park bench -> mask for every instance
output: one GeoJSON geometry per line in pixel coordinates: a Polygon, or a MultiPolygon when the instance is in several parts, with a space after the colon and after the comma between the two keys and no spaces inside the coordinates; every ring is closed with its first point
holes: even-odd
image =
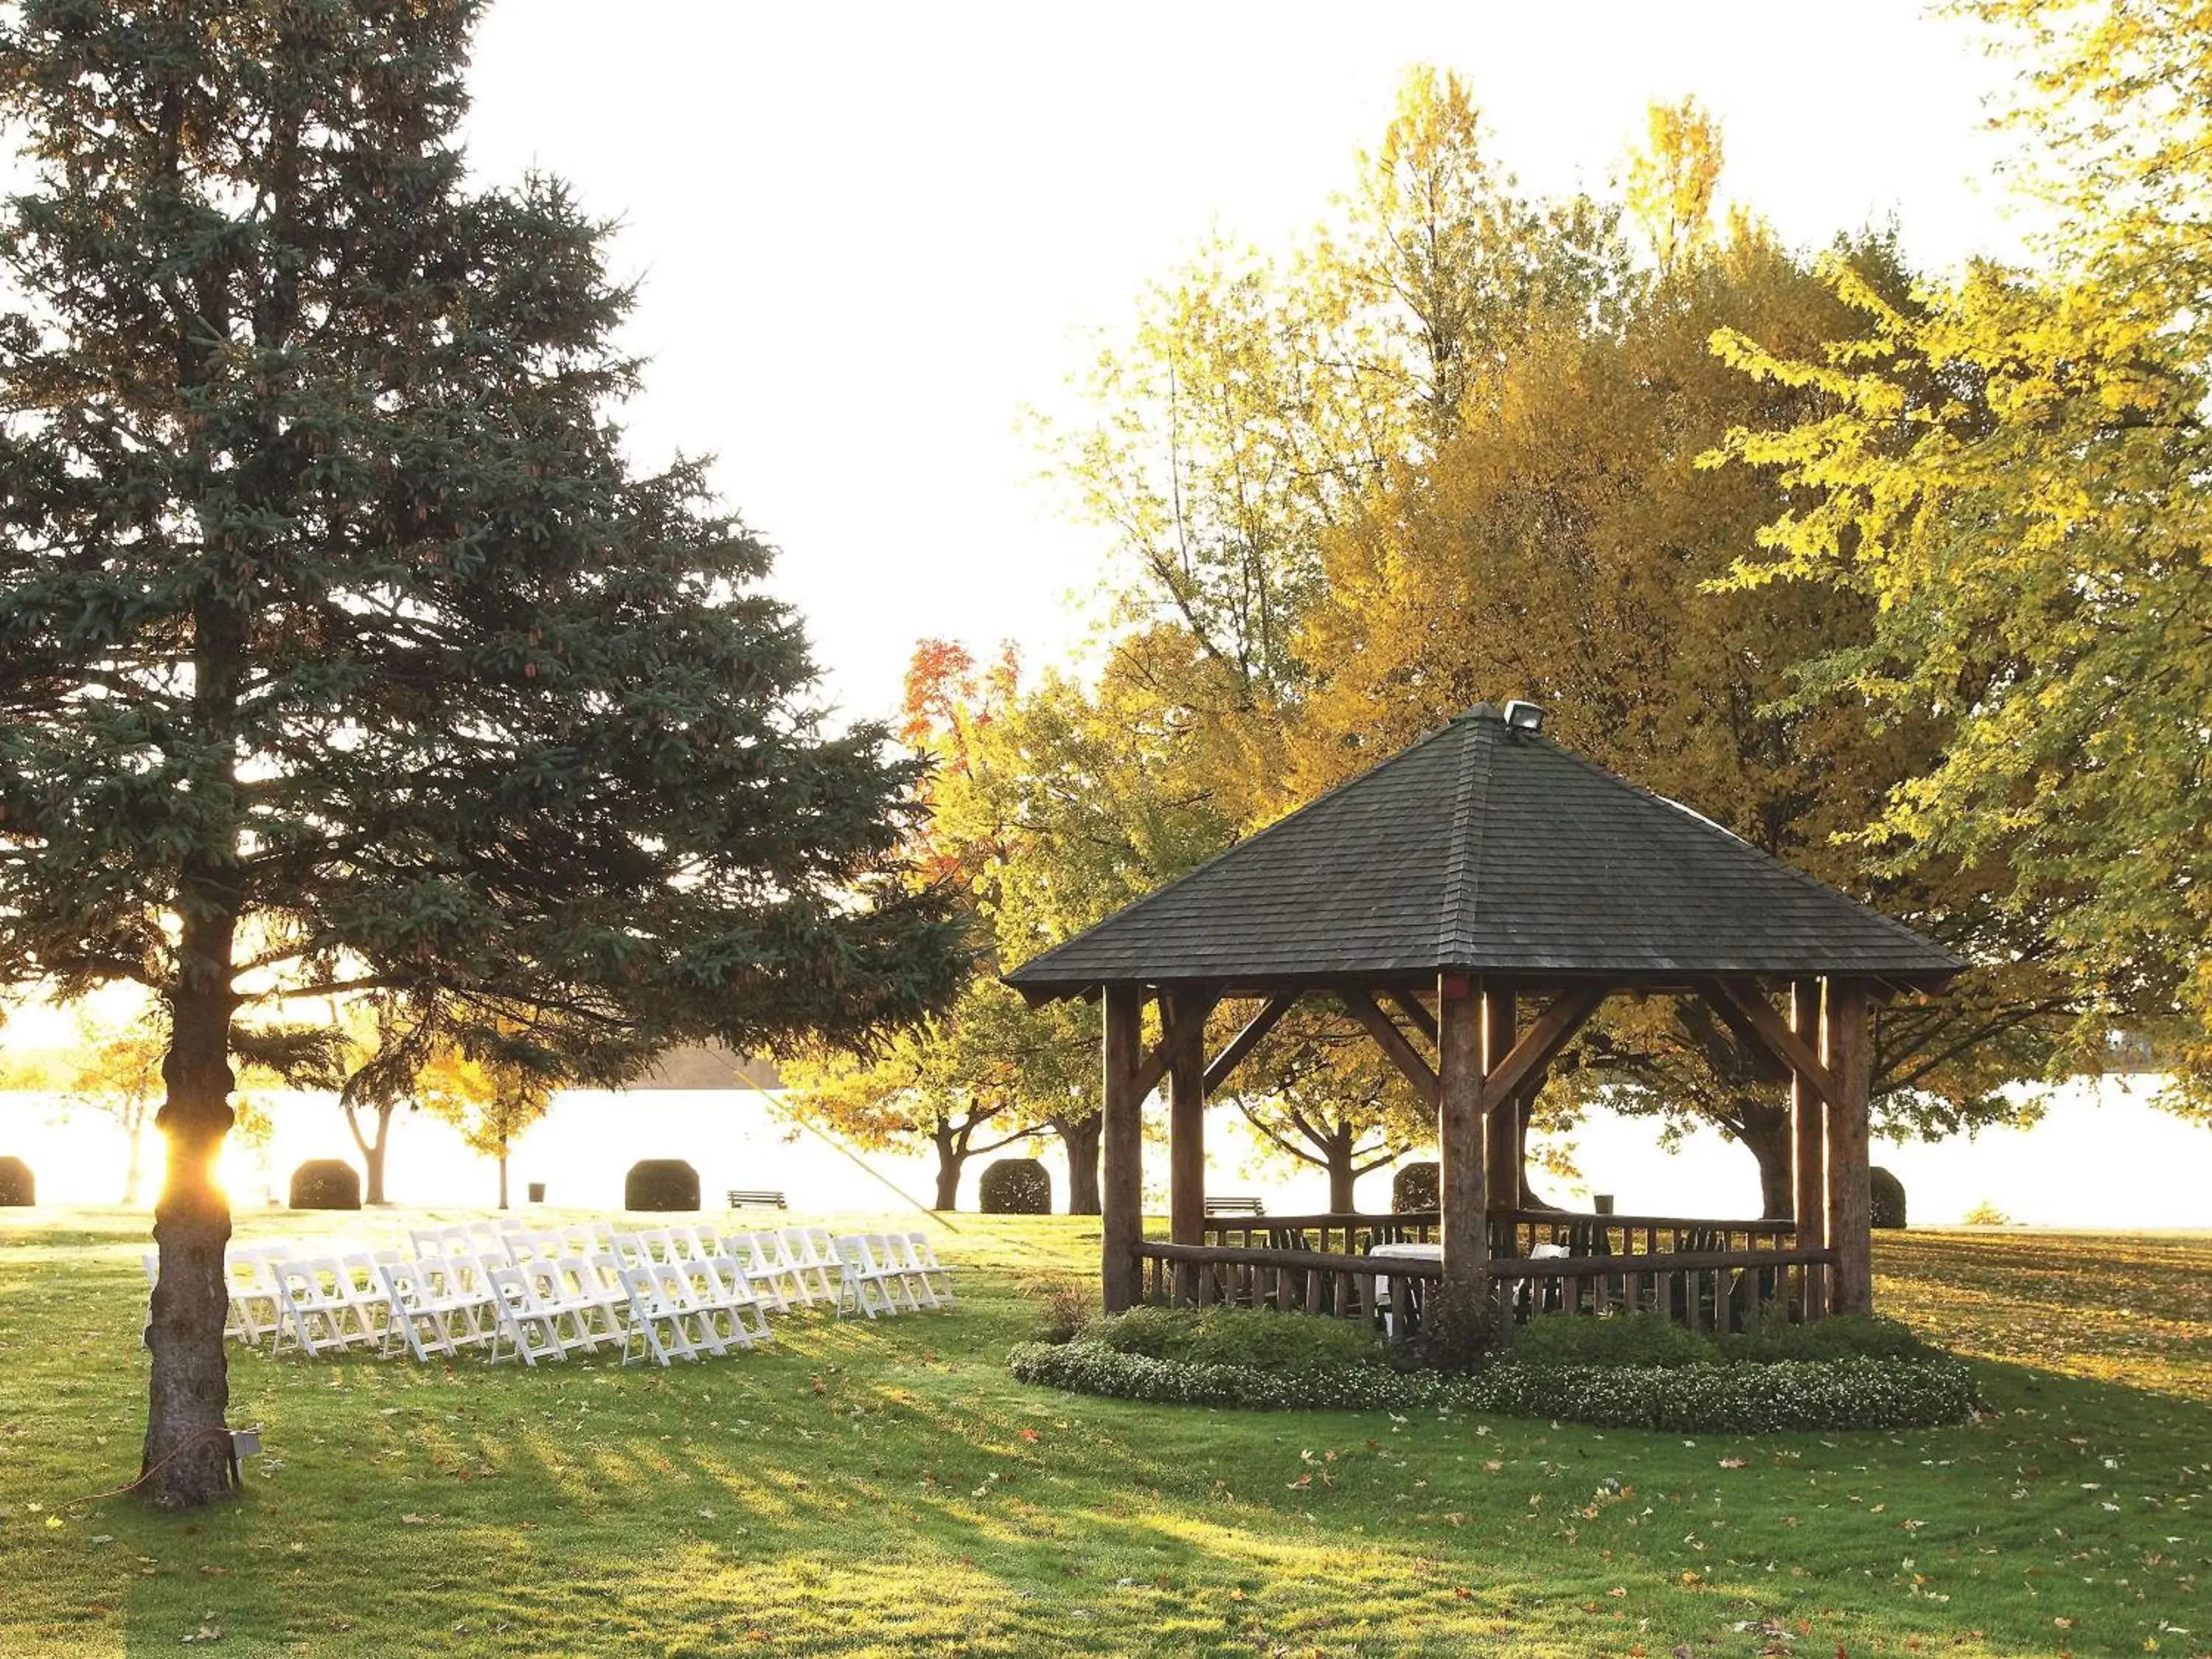
{"type": "Polygon", "coordinates": [[[783,1191],[765,1189],[760,1190],[729,1189],[726,1194],[729,1208],[735,1209],[755,1207],[788,1209],[787,1195],[783,1191]]]}
{"type": "Polygon", "coordinates": [[[1263,1216],[1265,1212],[1263,1203],[1258,1197],[1243,1196],[1207,1197],[1204,1212],[1208,1216],[1235,1215],[1263,1216]]]}

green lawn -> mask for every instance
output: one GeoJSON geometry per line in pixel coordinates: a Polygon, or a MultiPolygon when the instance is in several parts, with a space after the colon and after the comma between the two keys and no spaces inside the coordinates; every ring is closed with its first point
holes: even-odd
{"type": "MultiPolygon", "coordinates": [[[[1001,1362],[1036,1321],[1024,1287],[1090,1267],[1095,1222],[957,1220],[939,1248],[967,1268],[960,1311],[868,1325],[794,1314],[774,1350],[665,1373],[598,1364],[539,1370],[234,1358],[234,1420],[266,1425],[244,1501],[188,1517],[161,1516],[125,1498],[74,1503],[133,1474],[143,1382],[140,1218],[52,1210],[0,1215],[0,1654],[155,1653],[210,1639],[228,1653],[1042,1653],[1462,1655],[2212,1654],[2212,1240],[1915,1233],[1878,1247],[1886,1307],[1982,1357],[1992,1415],[1974,1427],[1913,1434],[1689,1439],[1499,1419],[1395,1420],[1386,1414],[1244,1415],[1073,1399],[1012,1384],[1001,1362]]],[[[253,1216],[248,1231],[301,1231],[295,1218],[253,1216]]]]}

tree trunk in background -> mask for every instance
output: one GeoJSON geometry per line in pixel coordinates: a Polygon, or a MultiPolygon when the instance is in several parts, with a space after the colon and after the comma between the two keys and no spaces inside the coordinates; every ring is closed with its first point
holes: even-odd
{"type": "Polygon", "coordinates": [[[143,1155],[145,1123],[143,1107],[134,1103],[123,1119],[127,1139],[127,1159],[122,1203],[125,1207],[134,1207],[139,1203],[143,1176],[143,1155]]]}
{"type": "Polygon", "coordinates": [[[1094,1215],[1101,1213],[1099,1170],[1103,1115],[1095,1114],[1079,1120],[1054,1118],[1053,1126],[1063,1142],[1069,1169],[1067,1212],[1073,1215],[1094,1215]]]}
{"type": "Polygon", "coordinates": [[[206,1504],[229,1490],[232,1460],[226,1420],[228,1389],[224,1335],[228,1297],[224,1255],[232,1224],[226,1198],[214,1179],[213,1167],[234,1118],[228,1098],[235,1082],[228,1060],[234,999],[228,986],[233,922],[187,917],[179,956],[195,981],[171,994],[171,1040],[162,1067],[167,1098],[155,1121],[167,1140],[167,1175],[155,1216],[159,1269],[145,1340],[151,1353],[149,1419],[139,1482],[144,1493],[159,1506],[173,1509],[206,1504]]]}
{"type": "Polygon", "coordinates": [[[1353,1212],[1356,1179],[1353,1140],[1352,1134],[1340,1130],[1331,1137],[1327,1147],[1327,1169],[1329,1189],[1328,1212],[1343,1215],[1353,1212]]]}
{"type": "Polygon", "coordinates": [[[933,1208],[939,1211],[950,1211],[957,1209],[957,1194],[965,1155],[940,1147],[933,1208]]]}
{"type": "Polygon", "coordinates": [[[1795,1212],[1794,1151],[1791,1115],[1787,1107],[1760,1103],[1745,1103],[1737,1114],[1736,1136],[1755,1157],[1759,1170],[1762,1218],[1789,1218],[1795,1212]]]}
{"type": "Polygon", "coordinates": [[[348,1127],[363,1158],[366,1180],[365,1204],[380,1205],[386,1202],[385,1179],[389,1131],[398,1102],[379,1105],[375,1110],[376,1132],[373,1139],[362,1134],[355,1109],[349,1104],[343,1107],[348,1127]]]}
{"type": "Polygon", "coordinates": [[[503,1211],[509,1207],[508,1153],[506,1140],[501,1140],[497,1156],[498,1180],[498,1208],[503,1211]]]}

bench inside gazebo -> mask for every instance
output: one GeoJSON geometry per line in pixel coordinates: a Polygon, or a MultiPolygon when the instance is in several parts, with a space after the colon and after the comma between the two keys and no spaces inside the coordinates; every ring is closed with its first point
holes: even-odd
{"type": "Polygon", "coordinates": [[[1031,1002],[1095,997],[1103,1006],[1103,1292],[1109,1313],[1146,1301],[1189,1306],[1225,1301],[1417,1327],[1423,1311],[1520,1320],[1546,1310],[1659,1308],[1691,1324],[1730,1329],[1758,1317],[1871,1311],[1869,1081],[1871,1012],[1887,998],[1937,991],[1964,964],[1909,929],[1767,855],[1688,809],[1633,786],[1543,736],[1540,709],[1484,705],[1006,976],[1031,1002]],[[1605,999],[1620,994],[1694,996],[1790,1082],[1795,1126],[1794,1217],[1750,1222],[1532,1208],[1522,1164],[1528,1111],[1550,1067],[1605,999]],[[1205,1190],[1205,1104],[1300,999],[1328,999],[1354,1019],[1437,1114],[1438,1209],[1401,1213],[1208,1217],[1205,1190]],[[1147,1239],[1141,1214],[1143,1103],[1166,1087],[1170,1208],[1166,1240],[1147,1239]],[[1215,1053],[1207,1053],[1208,1029],[1235,1003],[1249,1010],[1215,1053]]]}

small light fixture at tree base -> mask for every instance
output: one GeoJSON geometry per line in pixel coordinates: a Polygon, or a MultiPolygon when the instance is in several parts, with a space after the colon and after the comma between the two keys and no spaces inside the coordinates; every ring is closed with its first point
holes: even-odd
{"type": "Polygon", "coordinates": [[[1504,713],[1504,724],[1512,731],[1534,733],[1540,731],[1544,714],[1543,707],[1534,702],[1523,700],[1512,700],[1506,704],[1504,713]]]}
{"type": "Polygon", "coordinates": [[[258,1455],[261,1451],[261,1432],[259,1425],[230,1430],[234,1463],[246,1457],[258,1455]]]}

